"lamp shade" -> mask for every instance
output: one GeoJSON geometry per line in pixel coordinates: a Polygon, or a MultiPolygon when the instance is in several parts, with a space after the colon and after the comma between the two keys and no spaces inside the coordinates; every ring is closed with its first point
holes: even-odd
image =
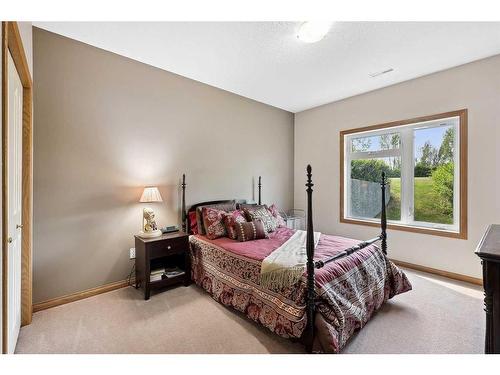
{"type": "Polygon", "coordinates": [[[140,200],[141,203],[154,202],[162,202],[162,198],[159,191],[157,187],[146,187],[143,192],[141,197],[140,200]]]}

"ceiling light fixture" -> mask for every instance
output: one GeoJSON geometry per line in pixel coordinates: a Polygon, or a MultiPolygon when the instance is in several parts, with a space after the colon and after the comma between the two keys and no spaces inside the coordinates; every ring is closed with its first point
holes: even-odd
{"type": "Polygon", "coordinates": [[[331,28],[332,22],[326,21],[309,21],[302,23],[298,31],[297,36],[298,39],[306,43],[314,43],[319,41],[324,38],[331,28]]]}

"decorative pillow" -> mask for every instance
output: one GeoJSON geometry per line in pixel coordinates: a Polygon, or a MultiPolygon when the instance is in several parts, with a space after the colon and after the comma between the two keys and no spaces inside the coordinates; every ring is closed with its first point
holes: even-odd
{"type": "Polygon", "coordinates": [[[286,227],[286,223],[285,221],[279,212],[278,207],[274,204],[273,204],[267,208],[269,211],[276,220],[278,228],[279,227],[286,227]]]}
{"type": "Polygon", "coordinates": [[[259,218],[262,222],[267,233],[272,232],[276,230],[277,226],[277,222],[273,215],[269,211],[266,206],[264,206],[254,210],[250,210],[245,207],[245,214],[250,220],[248,221],[253,221],[259,218]]]}
{"type": "Polygon", "coordinates": [[[257,203],[238,203],[237,205],[237,209],[244,210],[246,208],[250,209],[254,209],[260,207],[257,203]]]}
{"type": "Polygon", "coordinates": [[[223,220],[225,216],[225,211],[224,211],[209,207],[203,207],[202,211],[202,215],[207,237],[212,240],[221,237],[226,236],[226,231],[223,220]]]}
{"type": "Polygon", "coordinates": [[[236,204],[234,200],[232,201],[227,201],[223,203],[219,203],[206,205],[204,206],[200,206],[196,208],[196,215],[198,227],[198,232],[203,235],[206,234],[206,230],[205,230],[202,212],[203,207],[209,207],[213,208],[227,212],[234,210],[235,210],[236,204]]]}
{"type": "Polygon", "coordinates": [[[232,239],[237,239],[237,235],[236,231],[235,226],[236,223],[241,222],[243,223],[247,221],[242,211],[238,210],[236,210],[225,214],[224,219],[224,224],[227,232],[227,236],[232,239]]]}
{"type": "Polygon", "coordinates": [[[252,240],[268,238],[267,234],[262,221],[258,219],[251,222],[236,222],[235,227],[238,241],[243,242],[252,240]]]}
{"type": "Polygon", "coordinates": [[[198,234],[198,224],[196,218],[196,212],[194,211],[192,211],[188,213],[188,220],[189,226],[191,233],[196,234],[198,234]]]}
{"type": "Polygon", "coordinates": [[[197,207],[195,211],[196,213],[196,219],[197,223],[198,233],[204,235],[205,233],[205,229],[204,231],[202,212],[202,207],[197,207]]]}
{"type": "Polygon", "coordinates": [[[240,204],[239,207],[239,209],[243,211],[247,220],[248,221],[252,221],[252,220],[248,214],[248,212],[254,211],[260,208],[266,208],[267,210],[267,206],[266,205],[250,204],[240,204]]]}

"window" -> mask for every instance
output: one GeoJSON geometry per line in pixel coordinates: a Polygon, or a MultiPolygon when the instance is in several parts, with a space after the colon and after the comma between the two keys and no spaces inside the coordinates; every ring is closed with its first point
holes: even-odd
{"type": "Polygon", "coordinates": [[[381,210],[381,192],[380,187],[381,173],[385,172],[389,182],[386,194],[386,209],[389,228],[461,238],[466,239],[467,215],[466,195],[467,167],[467,110],[453,112],[356,129],[341,132],[341,189],[340,215],[341,222],[378,226],[381,210]]]}

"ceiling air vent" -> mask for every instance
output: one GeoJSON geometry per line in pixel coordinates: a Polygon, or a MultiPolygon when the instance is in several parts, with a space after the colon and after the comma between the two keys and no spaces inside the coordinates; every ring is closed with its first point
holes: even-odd
{"type": "Polygon", "coordinates": [[[380,76],[384,74],[390,73],[391,72],[395,70],[392,68],[388,68],[390,69],[386,69],[386,70],[373,73],[369,74],[369,76],[373,78],[376,77],[380,76]]]}

